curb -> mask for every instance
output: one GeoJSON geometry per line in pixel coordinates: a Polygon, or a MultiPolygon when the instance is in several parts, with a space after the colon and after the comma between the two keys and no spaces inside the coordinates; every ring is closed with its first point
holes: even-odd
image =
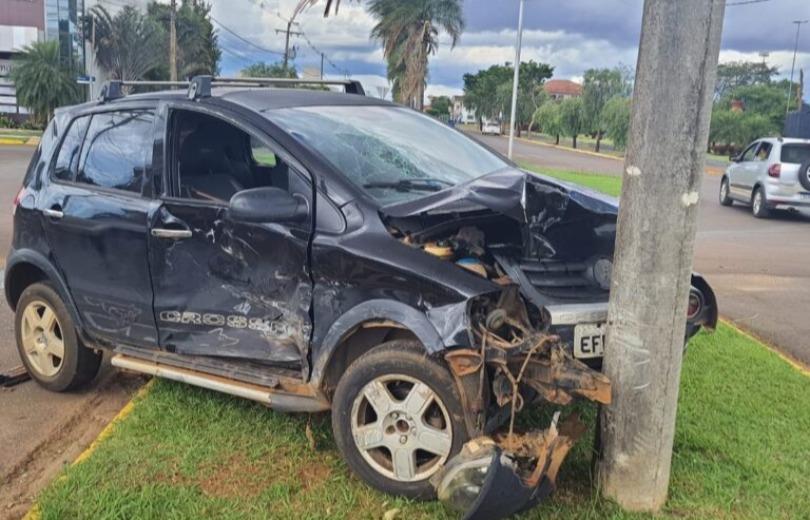
{"type": "MultiPolygon", "coordinates": [[[[620,161],[624,161],[624,158],[598,152],[594,152],[586,150],[576,149],[560,145],[556,145],[522,137],[515,137],[516,140],[530,144],[552,148],[580,154],[620,161]]],[[[724,168],[707,166],[703,168],[705,173],[712,176],[721,176],[724,172],[724,168]]]]}
{"type": "Polygon", "coordinates": [[[522,137],[515,137],[515,139],[529,144],[533,144],[567,151],[587,155],[619,161],[623,161],[624,158],[598,152],[594,152],[586,150],[576,149],[560,145],[556,145],[522,137]]]}
{"type": "Polygon", "coordinates": [[[801,374],[807,377],[810,377],[810,367],[804,363],[789,356],[767,341],[759,337],[755,334],[744,329],[726,317],[720,317],[720,321],[745,337],[762,345],[770,351],[771,351],[801,374]]]}
{"type": "MultiPolygon", "coordinates": [[[[71,464],[71,466],[77,465],[88,459],[102,442],[111,435],[116,425],[125,419],[134,410],[135,402],[148,395],[154,385],[156,378],[152,378],[137,391],[130,400],[109,422],[87,448],[78,455],[71,464]]],[[[23,517],[23,520],[39,520],[41,516],[38,503],[36,501],[29,510],[23,517]]],[[[66,478],[63,475],[56,480],[66,478]]]]}
{"type": "Polygon", "coordinates": [[[13,146],[30,146],[34,147],[38,145],[40,141],[40,137],[34,136],[29,137],[0,137],[0,145],[13,146]]]}

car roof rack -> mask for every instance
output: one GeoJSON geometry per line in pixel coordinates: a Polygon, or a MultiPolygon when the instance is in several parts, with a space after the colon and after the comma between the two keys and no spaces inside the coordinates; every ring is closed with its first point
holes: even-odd
{"type": "Polygon", "coordinates": [[[366,95],[360,81],[345,79],[326,80],[320,79],[315,80],[291,78],[281,78],[217,77],[206,75],[194,76],[190,81],[143,81],[109,80],[102,88],[99,98],[102,103],[125,97],[124,87],[150,86],[176,88],[188,88],[188,99],[197,99],[211,96],[211,87],[222,86],[266,87],[279,86],[319,86],[342,85],[347,94],[366,95]]]}

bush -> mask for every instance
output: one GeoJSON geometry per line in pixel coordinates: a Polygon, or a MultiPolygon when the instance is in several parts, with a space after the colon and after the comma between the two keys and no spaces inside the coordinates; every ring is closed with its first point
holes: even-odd
{"type": "Polygon", "coordinates": [[[14,119],[4,116],[0,115],[0,128],[9,129],[13,129],[18,127],[17,123],[14,119]]]}

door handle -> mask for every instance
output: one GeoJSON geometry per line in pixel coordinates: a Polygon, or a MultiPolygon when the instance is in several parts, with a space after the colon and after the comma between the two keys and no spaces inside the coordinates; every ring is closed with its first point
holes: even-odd
{"type": "Polygon", "coordinates": [[[55,219],[60,219],[64,217],[64,213],[59,209],[54,209],[59,206],[54,206],[54,208],[47,208],[42,210],[43,215],[55,219]]]}
{"type": "Polygon", "coordinates": [[[181,239],[190,238],[192,235],[192,231],[187,229],[176,229],[156,228],[152,228],[151,231],[152,236],[159,238],[174,239],[181,239]]]}

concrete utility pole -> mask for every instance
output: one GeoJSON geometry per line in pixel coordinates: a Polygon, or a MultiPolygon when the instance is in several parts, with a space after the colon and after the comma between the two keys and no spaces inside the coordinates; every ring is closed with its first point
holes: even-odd
{"type": "MultiPolygon", "coordinates": [[[[792,23],[796,24],[796,33],[794,50],[789,84],[788,85],[786,107],[786,114],[789,113],[791,96],[793,83],[793,79],[795,66],[796,56],[798,48],[799,40],[800,29],[802,24],[806,24],[809,20],[794,20],[792,23]]],[[[799,103],[798,107],[802,106],[799,103]]]]}
{"type": "Polygon", "coordinates": [[[176,23],[176,0],[171,0],[170,9],[170,38],[169,61],[170,81],[177,81],[177,46],[176,23]]]}
{"type": "Polygon", "coordinates": [[[283,65],[285,72],[287,69],[290,53],[290,36],[293,35],[299,36],[303,34],[302,32],[291,31],[292,25],[299,25],[294,21],[294,17],[289,20],[287,24],[286,29],[275,29],[275,33],[285,33],[285,47],[283,61],[283,65]]]}
{"type": "Polygon", "coordinates": [[[518,91],[520,59],[522,42],[523,16],[525,0],[520,0],[519,9],[518,25],[516,45],[516,51],[514,69],[511,105],[510,130],[508,144],[508,157],[512,159],[515,128],[516,108],[518,91]]]}
{"type": "Polygon", "coordinates": [[[628,510],[657,511],[664,505],[668,490],[690,280],[698,206],[725,5],[725,0],[645,0],[629,137],[622,188],[608,316],[604,371],[613,384],[613,403],[602,410],[600,419],[602,447],[598,468],[601,492],[628,510]]]}

